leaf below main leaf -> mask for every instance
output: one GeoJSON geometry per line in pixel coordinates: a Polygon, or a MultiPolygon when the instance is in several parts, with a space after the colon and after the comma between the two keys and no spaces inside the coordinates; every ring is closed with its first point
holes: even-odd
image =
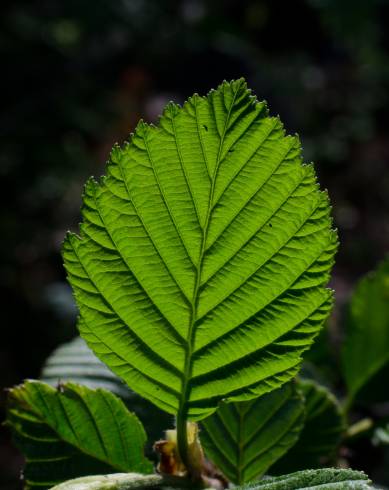
{"type": "Polygon", "coordinates": [[[40,380],[56,387],[61,383],[69,381],[83,385],[93,389],[100,388],[107,389],[120,397],[131,412],[135,413],[145,428],[147,435],[146,452],[149,457],[156,459],[156,455],[152,448],[154,442],[160,438],[163,430],[171,425],[171,417],[147,400],[128,388],[121,379],[108,369],[106,365],[98,359],[82,338],[76,338],[59,346],[48,358],[42,370],[40,380]]]}
{"type": "Polygon", "coordinates": [[[237,490],[244,490],[248,489],[257,490],[336,490],[368,490],[372,488],[369,479],[363,472],[346,469],[323,468],[325,469],[305,470],[281,476],[265,479],[245,485],[240,487],[236,487],[237,490]]]}
{"type": "Polygon", "coordinates": [[[319,191],[312,165],[302,165],[300,143],[297,137],[285,137],[279,118],[269,117],[265,104],[256,101],[241,79],[220,86],[205,97],[194,95],[181,107],[171,103],[166,108],[157,128],[140,122],[127,145],[113,149],[105,177],[98,183],[90,179],[85,188],[80,237],[69,233],[64,244],[64,261],[80,312],[79,331],[97,355],[134,390],[170,413],[180,412],[182,419],[201,419],[212,413],[222,399],[241,401],[251,399],[280,386],[295,375],[299,367],[302,352],[308,348],[331,308],[333,294],[325,288],[337,243],[336,233],[331,230],[330,210],[327,195],[319,191]]]}
{"type": "Polygon", "coordinates": [[[338,402],[332,393],[324,387],[311,380],[299,379],[297,383],[298,388],[302,393],[305,399],[305,410],[306,414],[304,426],[295,445],[280,459],[270,468],[269,473],[282,475],[289,472],[311,468],[322,467],[334,463],[335,456],[345,430],[345,420],[338,402]]]}
{"type": "MultiPolygon", "coordinates": [[[[307,470],[277,477],[258,480],[243,486],[235,486],[237,490],[348,490],[367,490],[371,489],[370,482],[367,476],[362,472],[345,469],[326,468],[317,470],[307,470]]],[[[94,477],[84,478],[72,480],[52,489],[55,490],[118,490],[122,489],[143,490],[153,488],[162,490],[175,488],[178,490],[183,490],[191,487],[190,482],[180,479],[173,480],[165,479],[158,475],[147,476],[130,474],[117,474],[115,475],[101,475],[94,477]]]]}
{"type": "Polygon", "coordinates": [[[57,390],[44,383],[36,381],[28,381],[9,392],[7,415],[7,424],[12,430],[15,442],[25,456],[26,464],[24,475],[26,488],[48,488],[72,478],[94,474],[124,472],[133,472],[151,473],[153,466],[144,456],[145,433],[138,419],[126,409],[121,400],[111,393],[102,389],[94,390],[71,383],[64,384],[57,390]]]}
{"type": "Polygon", "coordinates": [[[199,434],[207,456],[211,459],[232,483],[237,484],[246,483],[264,474],[272,464],[287,452],[289,448],[295,444],[303,427],[304,421],[304,399],[295,389],[294,383],[288,383],[279,389],[249,402],[222,403],[214,414],[202,421],[202,430],[199,434]]]}

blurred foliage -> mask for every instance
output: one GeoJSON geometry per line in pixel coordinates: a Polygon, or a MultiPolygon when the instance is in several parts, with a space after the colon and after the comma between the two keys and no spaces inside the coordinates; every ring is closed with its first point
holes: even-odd
{"type": "Polygon", "coordinates": [[[342,367],[349,393],[347,403],[351,405],[354,397],[361,403],[368,404],[387,401],[389,397],[387,391],[382,389],[388,379],[389,365],[389,259],[385,259],[376,270],[369,273],[365,278],[361,280],[356,288],[351,301],[346,329],[346,338],[342,348],[342,367]]]}
{"type": "MultiPolygon", "coordinates": [[[[294,2],[274,2],[268,0],[68,0],[3,0],[0,19],[1,90],[2,108],[0,119],[1,230],[0,253],[1,261],[0,292],[3,303],[2,316],[3,334],[0,346],[0,385],[8,387],[26,377],[37,377],[43,361],[56,345],[75,335],[75,308],[65,279],[59,252],[65,229],[79,220],[80,190],[87,176],[100,174],[112,144],[126,138],[140,117],[153,122],[168,99],[182,100],[195,91],[203,93],[223,79],[245,76],[260,98],[267,98],[274,113],[280,113],[286,126],[302,135],[305,158],[316,162],[321,183],[329,189],[340,234],[341,246],[333,282],[339,307],[329,323],[330,337],[327,351],[337,351],[341,336],[340,313],[354,279],[374,266],[389,249],[389,42],[389,2],[385,0],[298,0],[294,2]]],[[[7,433],[0,433],[0,488],[19,488],[16,480],[20,465],[18,453],[10,447],[7,433]]],[[[377,447],[359,466],[369,471],[389,456],[377,447]]],[[[381,471],[381,482],[389,481],[389,475],[381,471]]],[[[339,380],[332,383],[340,390],[339,380]]]]}

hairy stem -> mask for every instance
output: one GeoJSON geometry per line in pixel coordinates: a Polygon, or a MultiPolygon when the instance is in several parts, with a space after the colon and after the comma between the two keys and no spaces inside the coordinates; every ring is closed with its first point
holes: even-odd
{"type": "Polygon", "coordinates": [[[177,489],[193,488],[193,483],[187,479],[179,477],[154,475],[143,475],[135,473],[121,473],[117,474],[90,476],[73,479],[59,485],[55,486],[52,490],[137,490],[143,490],[163,488],[179,488],[177,489]]]}

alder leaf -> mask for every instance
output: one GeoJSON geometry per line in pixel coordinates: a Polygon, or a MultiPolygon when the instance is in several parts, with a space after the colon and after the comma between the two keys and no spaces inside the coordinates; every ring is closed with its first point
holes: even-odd
{"type": "Polygon", "coordinates": [[[272,464],[282,456],[289,448],[295,444],[304,425],[304,399],[295,389],[294,383],[288,383],[282,387],[257,399],[246,402],[232,403],[222,403],[214,414],[202,421],[202,428],[200,436],[206,454],[217,467],[235,484],[242,484],[252,480],[264,474],[272,464]]]}
{"type": "MultiPolygon", "coordinates": [[[[362,472],[345,469],[326,468],[317,470],[307,470],[279,477],[267,478],[244,485],[233,487],[237,490],[315,490],[368,490],[372,488],[368,477],[362,472]]],[[[144,490],[152,488],[170,490],[175,489],[180,490],[193,488],[190,483],[182,478],[170,479],[157,475],[115,474],[113,475],[102,475],[75,479],[57,486],[52,490],[144,490]]]]}
{"type": "Polygon", "coordinates": [[[312,165],[302,165],[300,143],[297,137],[285,136],[279,118],[269,117],[265,103],[258,103],[242,79],[221,85],[205,97],[194,94],[182,107],[171,103],[166,107],[157,128],[140,122],[127,144],[113,149],[105,176],[98,182],[90,179],[85,188],[80,235],[68,234],[64,244],[64,261],[80,312],[79,331],[94,352],[135,391],[170,413],[179,415],[180,420],[199,420],[211,414],[221,400],[242,401],[255,398],[282,385],[297,373],[302,355],[319,331],[332,306],[332,291],[325,289],[337,244],[337,234],[331,229],[330,210],[327,194],[319,190],[312,165]]]}
{"type": "Polygon", "coordinates": [[[346,335],[342,350],[342,367],[348,390],[348,407],[358,394],[359,399],[373,401],[389,401],[389,394],[382,387],[387,381],[389,370],[389,257],[376,270],[369,274],[360,281],[351,299],[346,335]],[[368,388],[369,384],[377,388],[361,396],[360,390],[368,388]],[[383,371],[382,380],[377,382],[374,378],[383,371]]]}
{"type": "Polygon", "coordinates": [[[100,475],[83,477],[70,480],[54,487],[52,490],[139,490],[143,490],[155,488],[165,488],[168,490],[169,488],[162,477],[158,475],[145,475],[134,473],[116,473],[118,474],[100,475]]]}
{"type": "Polygon", "coordinates": [[[333,463],[336,451],[341,441],[345,428],[345,423],[344,416],[338,402],[334,396],[329,390],[313,381],[299,379],[297,384],[305,399],[305,422],[296,444],[280,459],[269,470],[269,474],[284,474],[289,472],[311,468],[321,467],[333,463]]]}
{"type": "Polygon", "coordinates": [[[62,384],[57,390],[47,384],[37,381],[29,381],[10,390],[7,411],[7,425],[11,428],[15,442],[22,452],[27,462],[24,471],[25,489],[36,487],[46,489],[72,478],[100,473],[134,472],[150,473],[153,465],[144,457],[143,450],[146,438],[143,428],[136,416],[128,411],[121,400],[111,393],[101,389],[94,390],[71,383],[62,384]]]}
{"type": "Polygon", "coordinates": [[[324,469],[311,469],[271,478],[265,479],[235,488],[241,490],[300,490],[304,489],[321,490],[367,490],[371,489],[370,481],[367,476],[363,472],[346,469],[322,468],[324,469]]]}

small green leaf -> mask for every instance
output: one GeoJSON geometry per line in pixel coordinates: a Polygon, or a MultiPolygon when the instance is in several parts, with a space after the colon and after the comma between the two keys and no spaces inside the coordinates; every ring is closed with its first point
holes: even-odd
{"type": "MultiPolygon", "coordinates": [[[[348,405],[367,384],[374,383],[374,379],[382,370],[386,370],[383,381],[387,381],[389,358],[389,257],[376,270],[362,279],[357,286],[351,300],[345,340],[342,351],[342,367],[349,393],[348,405]]],[[[375,383],[378,387],[374,393],[369,393],[369,397],[359,397],[368,398],[372,401],[389,401],[387,390],[382,389],[382,383],[375,383]]]]}
{"type": "Polygon", "coordinates": [[[345,423],[343,415],[338,402],[331,392],[322,386],[313,381],[307,380],[298,380],[298,386],[305,398],[306,415],[304,427],[296,444],[278,461],[269,470],[269,474],[282,474],[293,471],[302,470],[308,468],[316,468],[331,463],[338,447],[345,429],[345,423]]]}
{"type": "Polygon", "coordinates": [[[52,490],[144,490],[154,488],[161,488],[165,485],[167,490],[169,487],[162,477],[158,475],[142,475],[134,473],[116,473],[118,474],[100,475],[76,478],[53,487],[52,490]]]}
{"type": "Polygon", "coordinates": [[[216,412],[202,422],[201,441],[207,455],[228,478],[235,484],[242,484],[260,476],[296,442],[303,426],[304,416],[304,399],[297,393],[293,383],[288,383],[281,388],[249,402],[231,403],[222,403],[216,412]]]}
{"type": "Polygon", "coordinates": [[[7,410],[7,423],[12,430],[15,442],[25,456],[26,464],[24,472],[25,488],[39,487],[45,489],[72,478],[87,475],[133,471],[147,473],[152,472],[152,465],[144,456],[145,433],[139,420],[127,410],[122,401],[110,392],[101,389],[95,390],[71,383],[62,384],[57,390],[44,383],[36,381],[29,381],[12,389],[9,394],[7,410]]]}
{"type": "Polygon", "coordinates": [[[371,489],[370,481],[366,475],[362,472],[345,469],[323,468],[325,469],[305,470],[286,475],[266,479],[239,487],[235,490],[300,490],[304,489],[309,490],[367,490],[371,489]]]}
{"type": "Polygon", "coordinates": [[[69,234],[64,243],[64,261],[80,312],[79,330],[95,353],[135,391],[169,413],[178,414],[179,421],[203,419],[215,411],[220,400],[247,401],[277,388],[294,377],[300,366],[302,353],[310,346],[331,309],[333,292],[325,288],[337,246],[337,234],[331,227],[330,208],[327,194],[319,190],[313,166],[302,164],[300,141],[297,136],[286,136],[279,118],[269,117],[266,105],[252,96],[243,79],[224,83],[204,97],[195,94],[181,107],[172,103],[166,107],[157,127],[140,122],[127,144],[113,149],[105,177],[98,182],[90,179],[85,188],[80,236],[69,234]]]}

